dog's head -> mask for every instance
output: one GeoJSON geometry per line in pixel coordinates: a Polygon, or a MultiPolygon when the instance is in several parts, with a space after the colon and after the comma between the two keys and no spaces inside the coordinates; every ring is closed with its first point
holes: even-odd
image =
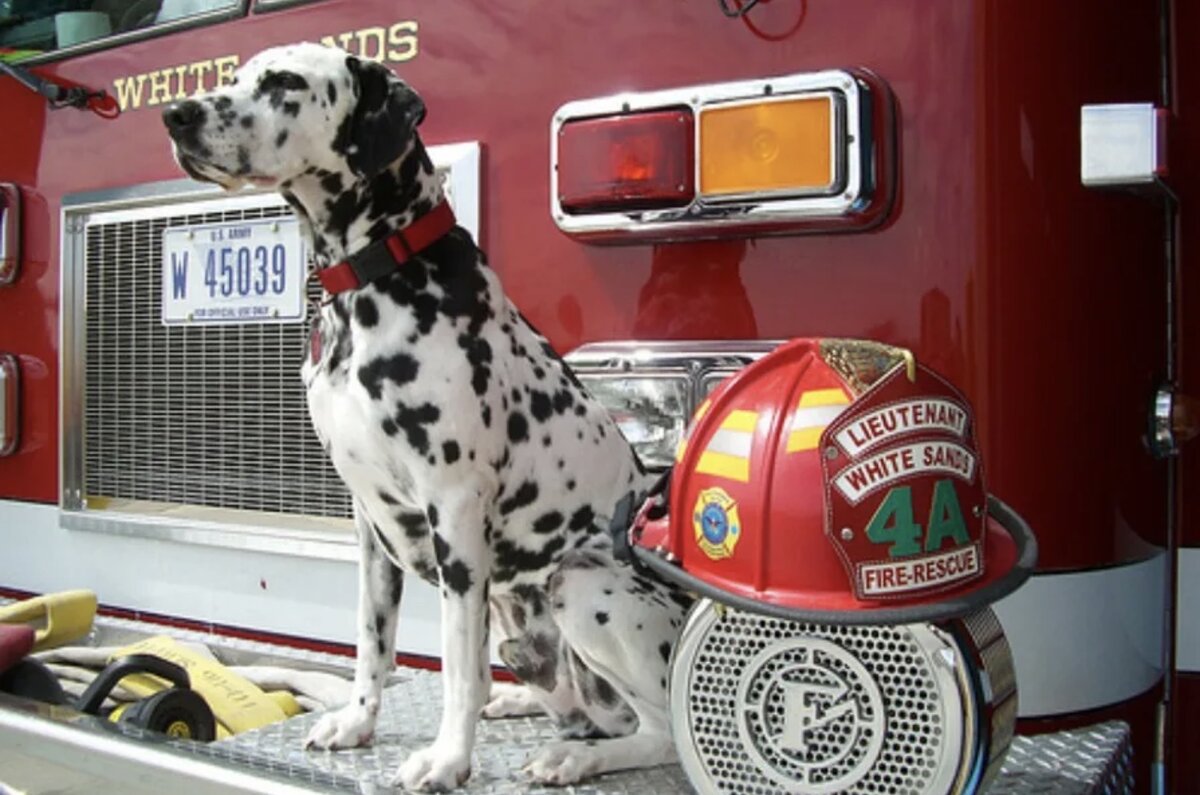
{"type": "Polygon", "coordinates": [[[342,171],[348,168],[358,177],[370,177],[384,169],[404,152],[416,136],[415,128],[424,117],[424,106],[416,92],[382,65],[319,44],[298,44],[265,50],[241,66],[230,86],[171,105],[162,113],[180,166],[193,178],[214,182],[232,191],[247,182],[273,187],[313,169],[342,171]]]}

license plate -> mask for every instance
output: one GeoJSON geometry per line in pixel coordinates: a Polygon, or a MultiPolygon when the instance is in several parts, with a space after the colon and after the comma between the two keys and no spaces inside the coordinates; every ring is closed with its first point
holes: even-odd
{"type": "Polygon", "coordinates": [[[164,325],[273,323],[303,321],[306,309],[305,300],[306,260],[298,221],[294,218],[277,218],[164,229],[162,252],[162,321],[164,325]]]}

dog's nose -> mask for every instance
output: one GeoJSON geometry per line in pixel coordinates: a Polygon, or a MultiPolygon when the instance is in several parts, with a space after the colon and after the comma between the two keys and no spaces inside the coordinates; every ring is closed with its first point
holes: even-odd
{"type": "Polygon", "coordinates": [[[187,100],[173,104],[163,111],[163,121],[172,135],[179,134],[197,127],[202,123],[205,115],[204,107],[200,102],[193,100],[187,100]]]}

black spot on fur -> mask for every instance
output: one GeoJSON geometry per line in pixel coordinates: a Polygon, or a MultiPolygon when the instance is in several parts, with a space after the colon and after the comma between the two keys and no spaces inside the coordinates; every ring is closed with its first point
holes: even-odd
{"type": "Polygon", "coordinates": [[[435,423],[440,417],[440,409],[430,403],[426,403],[414,409],[403,404],[397,404],[396,411],[394,418],[397,428],[404,431],[410,445],[421,455],[427,455],[429,448],[429,434],[424,426],[435,423]]]}
{"type": "Polygon", "coordinates": [[[602,626],[607,624],[610,618],[608,613],[600,611],[595,613],[595,619],[598,624],[602,626]]]}
{"type": "Polygon", "coordinates": [[[237,174],[244,175],[251,173],[251,167],[249,151],[245,147],[239,146],[237,151],[238,165],[237,174]]]}
{"type": "Polygon", "coordinates": [[[331,81],[327,83],[326,90],[327,97],[330,104],[335,104],[337,97],[337,90],[334,83],[331,81]]]}
{"type": "Polygon", "coordinates": [[[407,537],[411,540],[417,541],[423,539],[428,533],[428,519],[424,514],[415,511],[413,512],[401,512],[396,514],[395,518],[397,522],[404,530],[407,537]]]}
{"type": "Polygon", "coordinates": [[[528,432],[528,423],[524,415],[520,412],[513,411],[510,415],[508,421],[508,437],[511,442],[516,443],[527,441],[529,437],[528,432]]]}
{"type": "Polygon", "coordinates": [[[593,509],[588,505],[584,505],[575,511],[571,517],[568,526],[570,530],[577,531],[585,529],[591,526],[596,518],[593,509]]]}
{"type": "Polygon", "coordinates": [[[301,108],[300,102],[292,102],[291,101],[283,103],[282,110],[283,113],[294,118],[298,116],[301,108]]]}
{"type": "Polygon", "coordinates": [[[615,690],[607,680],[597,675],[595,678],[595,689],[600,702],[608,706],[615,705],[619,700],[619,696],[615,690]]]}
{"type": "Polygon", "coordinates": [[[253,99],[258,100],[263,96],[269,94],[272,107],[278,107],[283,101],[284,94],[289,91],[309,90],[309,84],[301,75],[285,70],[283,71],[267,71],[260,78],[253,95],[253,99]]]}
{"type": "Polygon", "coordinates": [[[249,115],[241,117],[240,122],[241,127],[245,129],[252,129],[254,122],[254,117],[249,115]]]}
{"type": "Polygon", "coordinates": [[[360,324],[365,328],[374,327],[379,321],[379,315],[378,308],[374,300],[370,297],[366,295],[360,295],[355,303],[355,316],[360,324]]]}
{"type": "Polygon", "coordinates": [[[565,536],[556,536],[539,549],[532,550],[521,547],[505,539],[498,539],[493,546],[494,558],[494,572],[492,576],[493,583],[501,583],[511,581],[520,573],[541,570],[551,566],[562,552],[566,543],[565,536]]]}
{"type": "Polygon", "coordinates": [[[552,510],[551,512],[544,514],[535,521],[532,529],[535,534],[545,534],[553,532],[562,526],[564,519],[561,513],[552,510]]]}
{"type": "Polygon", "coordinates": [[[451,559],[449,546],[439,533],[433,533],[433,539],[434,549],[442,582],[452,591],[460,596],[464,595],[471,588],[472,582],[470,569],[463,561],[451,559]]]}
{"type": "Polygon", "coordinates": [[[517,509],[530,505],[537,499],[539,492],[537,484],[532,481],[524,481],[514,494],[501,501],[499,508],[501,514],[504,515],[510,514],[517,509]]]}
{"type": "MultiPolygon", "coordinates": [[[[382,384],[385,379],[400,386],[416,380],[419,368],[417,361],[409,354],[401,352],[389,357],[381,357],[373,360],[359,369],[358,378],[373,400],[382,399],[382,384]]],[[[356,306],[362,306],[362,299],[356,306]]]]}
{"type": "MultiPolygon", "coordinates": [[[[481,418],[486,429],[491,427],[491,406],[484,404],[481,410],[481,418]]],[[[471,451],[471,460],[474,460],[474,451],[471,451]]]]}
{"type": "Polygon", "coordinates": [[[275,146],[278,148],[282,147],[285,144],[289,134],[288,130],[284,129],[276,137],[275,142],[275,146]]]}
{"type": "Polygon", "coordinates": [[[427,509],[426,513],[429,523],[432,528],[437,528],[439,521],[439,514],[435,505],[430,504],[427,509]]]}
{"type": "Polygon", "coordinates": [[[377,492],[381,501],[388,505],[395,505],[399,504],[399,501],[389,493],[381,489],[377,492]]]}
{"type": "Polygon", "coordinates": [[[535,420],[539,422],[545,422],[551,415],[553,410],[552,401],[548,394],[539,390],[535,390],[531,392],[530,401],[530,410],[535,420]]]}
{"type": "Polygon", "coordinates": [[[321,177],[320,182],[322,189],[328,193],[334,195],[340,195],[343,190],[342,175],[336,172],[331,172],[321,177]]]}
{"type": "Polygon", "coordinates": [[[520,584],[512,587],[510,592],[512,596],[520,601],[536,619],[545,614],[545,602],[544,591],[538,586],[530,584],[520,584]]]}
{"type": "Polygon", "coordinates": [[[472,386],[476,394],[481,396],[486,392],[491,375],[490,364],[493,358],[492,349],[487,341],[467,334],[461,334],[458,339],[459,347],[465,351],[468,362],[472,368],[472,386]]]}
{"type": "Polygon", "coordinates": [[[664,662],[668,662],[670,657],[671,649],[671,643],[664,641],[659,645],[658,650],[664,662]]]}
{"type": "Polygon", "coordinates": [[[443,443],[443,456],[446,464],[453,464],[459,459],[461,454],[459,446],[455,441],[451,440],[443,443]]]}

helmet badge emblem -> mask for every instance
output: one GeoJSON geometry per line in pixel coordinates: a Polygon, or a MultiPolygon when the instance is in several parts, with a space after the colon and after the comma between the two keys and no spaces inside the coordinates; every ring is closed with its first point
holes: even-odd
{"type": "Polygon", "coordinates": [[[702,490],[698,496],[693,513],[693,524],[696,542],[704,553],[711,559],[718,560],[731,557],[742,534],[742,526],[736,502],[729,494],[719,487],[702,490]]]}

